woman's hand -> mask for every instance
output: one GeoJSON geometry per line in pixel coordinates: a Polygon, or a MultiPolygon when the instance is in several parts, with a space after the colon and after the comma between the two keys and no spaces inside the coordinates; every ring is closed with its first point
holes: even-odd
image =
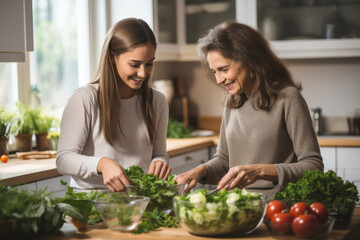
{"type": "Polygon", "coordinates": [[[195,187],[199,179],[203,177],[207,176],[208,171],[205,165],[201,165],[193,169],[178,175],[176,179],[176,181],[179,183],[183,183],[185,182],[189,185],[184,189],[185,192],[189,192],[191,189],[195,187]]]}
{"type": "Polygon", "coordinates": [[[278,178],[277,171],[275,166],[271,164],[256,164],[252,165],[245,165],[232,167],[228,172],[221,180],[218,185],[218,189],[221,189],[225,187],[229,190],[236,187],[243,188],[255,182],[256,180],[261,179],[276,182],[278,178]]]}
{"type": "Polygon", "coordinates": [[[105,158],[101,158],[98,164],[97,168],[98,172],[102,173],[103,177],[104,184],[113,192],[125,191],[125,185],[130,185],[130,181],[128,177],[125,172],[124,168],[112,159],[104,157],[105,158]]]}
{"type": "Polygon", "coordinates": [[[148,174],[154,174],[156,177],[161,178],[164,180],[166,180],[168,176],[171,172],[171,170],[172,170],[170,166],[164,162],[159,160],[155,161],[152,161],[149,167],[148,174]]]}

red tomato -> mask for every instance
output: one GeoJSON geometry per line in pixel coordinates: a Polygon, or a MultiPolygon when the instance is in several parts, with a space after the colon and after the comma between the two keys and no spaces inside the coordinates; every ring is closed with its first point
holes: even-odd
{"type": "Polygon", "coordinates": [[[298,202],[293,205],[292,205],[290,209],[290,213],[292,214],[294,218],[306,212],[310,213],[311,209],[310,209],[309,205],[304,202],[298,202]]]}
{"type": "Polygon", "coordinates": [[[271,220],[274,214],[277,213],[278,213],[287,208],[285,204],[281,201],[277,200],[273,200],[269,202],[267,206],[267,210],[266,214],[268,219],[271,220]]]}
{"type": "Polygon", "coordinates": [[[319,230],[319,222],[316,216],[312,214],[301,214],[293,220],[292,227],[293,230],[296,235],[302,237],[309,238],[314,236],[319,230]]]}
{"type": "Polygon", "coordinates": [[[311,213],[315,215],[318,219],[320,223],[323,223],[327,221],[329,215],[328,212],[327,208],[321,203],[317,202],[310,204],[311,213]]]}
{"type": "Polygon", "coordinates": [[[281,212],[279,213],[275,213],[272,218],[271,221],[272,224],[271,225],[274,230],[281,233],[288,233],[291,231],[292,227],[293,216],[288,212],[281,212]]]}
{"type": "Polygon", "coordinates": [[[6,155],[2,155],[0,158],[0,159],[3,163],[7,163],[9,159],[10,158],[6,155]]]}

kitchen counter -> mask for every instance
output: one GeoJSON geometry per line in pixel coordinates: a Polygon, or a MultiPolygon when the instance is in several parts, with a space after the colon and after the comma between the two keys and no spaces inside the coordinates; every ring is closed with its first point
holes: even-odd
{"type": "MultiPolygon", "coordinates": [[[[185,230],[181,228],[161,228],[155,231],[148,233],[139,235],[135,235],[131,233],[113,231],[107,228],[103,224],[97,225],[92,225],[88,226],[85,230],[79,231],[74,227],[72,223],[65,223],[63,227],[60,230],[60,232],[54,235],[46,235],[40,236],[36,239],[42,240],[46,240],[85,239],[101,239],[105,240],[110,239],[118,239],[127,240],[140,239],[145,240],[164,239],[191,240],[212,239],[204,237],[193,235],[189,233],[185,230]]],[[[265,225],[261,223],[261,225],[256,231],[251,234],[247,236],[240,237],[216,238],[217,239],[253,239],[268,240],[273,239],[270,234],[265,225]]],[[[333,230],[330,234],[329,239],[335,240],[343,238],[350,230],[333,230]]],[[[353,228],[360,223],[360,208],[356,206],[354,213],[351,224],[349,229],[353,228]]]]}
{"type": "MultiPolygon", "coordinates": [[[[56,169],[55,159],[27,160],[23,160],[14,158],[10,158],[7,164],[0,163],[0,179],[2,179],[6,185],[14,185],[32,182],[53,177],[60,176],[56,169]]],[[[201,137],[182,139],[167,139],[167,150],[170,157],[196,150],[212,146],[216,146],[218,144],[219,136],[212,136],[210,137],[201,137]]],[[[318,137],[319,145],[323,146],[360,147],[360,137],[345,137],[337,136],[335,137],[325,136],[323,137],[318,137]]]]}

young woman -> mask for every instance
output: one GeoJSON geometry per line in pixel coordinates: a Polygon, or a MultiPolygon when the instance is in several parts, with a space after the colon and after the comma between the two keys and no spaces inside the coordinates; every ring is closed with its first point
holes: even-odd
{"type": "Polygon", "coordinates": [[[275,193],[284,189],[289,182],[296,182],[306,169],[324,169],[316,136],[314,132],[308,107],[300,92],[301,86],[293,81],[290,73],[271,50],[268,43],[259,32],[245,25],[234,22],[226,22],[210,30],[206,36],[198,41],[198,48],[203,65],[214,81],[229,92],[223,114],[217,151],[212,160],[192,170],[178,175],[177,182],[188,182],[187,192],[199,182],[213,184],[218,184],[218,190],[225,187],[229,189],[236,187],[245,188],[250,191],[261,192],[272,199],[275,193]]]}
{"type": "Polygon", "coordinates": [[[150,88],[150,83],[157,43],[153,32],[145,22],[139,19],[129,18],[118,22],[108,31],[103,47],[99,67],[95,79],[87,85],[76,90],[71,97],[63,113],[61,124],[59,146],[56,163],[59,173],[72,176],[70,186],[81,189],[107,188],[113,191],[123,191],[130,181],[123,170],[133,165],[139,166],[149,173],[154,174],[161,178],[166,179],[171,170],[168,164],[169,159],[166,150],[166,134],[168,119],[168,106],[164,95],[150,88]]]}

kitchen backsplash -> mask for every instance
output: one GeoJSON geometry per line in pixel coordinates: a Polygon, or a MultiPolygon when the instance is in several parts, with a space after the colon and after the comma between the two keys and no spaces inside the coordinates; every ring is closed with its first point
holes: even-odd
{"type": "MultiPolygon", "coordinates": [[[[293,75],[294,79],[302,83],[303,87],[302,93],[307,102],[310,109],[318,107],[322,109],[324,129],[326,132],[343,133],[348,131],[347,118],[353,115],[355,109],[360,108],[360,58],[346,58],[342,59],[312,59],[290,60],[284,61],[293,75]]],[[[154,79],[170,78],[174,78],[178,76],[183,76],[185,81],[187,94],[189,98],[189,113],[190,117],[202,116],[203,117],[218,117],[222,115],[225,97],[227,93],[220,87],[206,79],[204,72],[199,62],[157,62],[155,66],[154,79]]]]}

